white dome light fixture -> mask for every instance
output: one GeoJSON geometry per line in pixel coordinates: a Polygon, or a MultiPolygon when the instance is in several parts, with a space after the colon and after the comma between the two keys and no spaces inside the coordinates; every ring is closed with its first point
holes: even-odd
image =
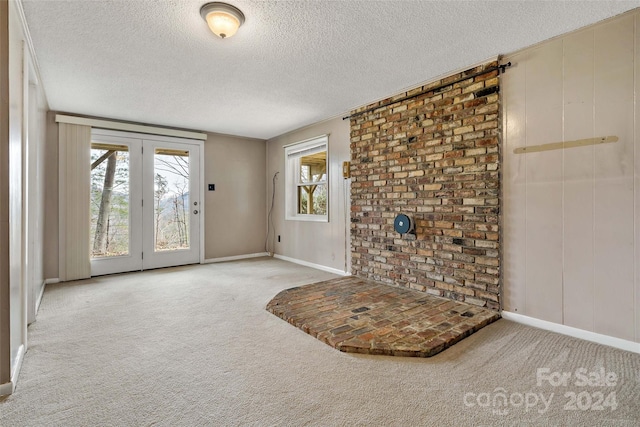
{"type": "Polygon", "coordinates": [[[224,39],[233,36],[237,31],[240,26],[244,23],[245,19],[244,14],[237,8],[226,3],[218,2],[211,2],[202,6],[200,13],[207,23],[211,31],[219,37],[224,39]]]}

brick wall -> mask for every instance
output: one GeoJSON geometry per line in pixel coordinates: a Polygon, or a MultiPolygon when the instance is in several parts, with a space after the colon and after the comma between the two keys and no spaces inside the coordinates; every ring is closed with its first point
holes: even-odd
{"type": "Polygon", "coordinates": [[[497,310],[500,306],[500,197],[500,120],[497,70],[473,77],[477,73],[495,67],[498,63],[488,63],[353,111],[351,121],[351,221],[352,273],[357,276],[402,286],[497,310]],[[394,231],[393,222],[398,213],[407,214],[415,220],[415,235],[400,235],[394,231]],[[467,76],[472,76],[457,83],[452,83],[467,76]],[[436,87],[452,82],[441,89],[436,87]]]}

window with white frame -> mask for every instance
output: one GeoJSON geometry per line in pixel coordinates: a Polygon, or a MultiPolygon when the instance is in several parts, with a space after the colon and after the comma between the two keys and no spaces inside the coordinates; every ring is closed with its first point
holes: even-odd
{"type": "Polygon", "coordinates": [[[285,192],[286,210],[286,219],[291,220],[320,221],[328,222],[328,136],[324,135],[313,139],[290,145],[285,147],[285,159],[286,169],[285,176],[286,188],[285,192]]]}

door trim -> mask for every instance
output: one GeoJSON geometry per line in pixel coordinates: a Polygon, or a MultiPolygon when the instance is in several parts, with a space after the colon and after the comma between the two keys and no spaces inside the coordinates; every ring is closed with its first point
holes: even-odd
{"type": "Polygon", "coordinates": [[[65,123],[90,126],[93,129],[117,130],[125,132],[129,132],[146,133],[154,135],[204,140],[207,140],[207,135],[204,133],[159,127],[155,126],[129,123],[102,119],[97,119],[60,114],[56,114],[55,119],[56,123],[65,123]]]}
{"type": "Polygon", "coordinates": [[[199,241],[200,247],[199,251],[200,255],[198,263],[203,264],[205,260],[205,224],[204,220],[205,216],[205,193],[204,189],[206,185],[205,178],[205,158],[204,141],[198,141],[200,153],[199,158],[199,181],[200,185],[199,192],[200,207],[199,224],[199,234],[200,232],[199,241]]]}

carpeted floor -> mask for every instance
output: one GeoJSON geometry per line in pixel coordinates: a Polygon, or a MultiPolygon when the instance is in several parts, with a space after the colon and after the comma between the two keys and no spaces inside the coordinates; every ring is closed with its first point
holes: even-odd
{"type": "Polygon", "coordinates": [[[15,393],[0,402],[0,426],[269,426],[274,425],[297,426],[468,426],[489,425],[636,426],[640,424],[640,355],[630,353],[499,320],[430,359],[356,355],[339,352],[265,311],[266,302],[283,289],[333,278],[331,274],[269,258],[236,262],[177,268],[101,278],[47,287],[37,322],[30,327],[30,345],[15,393]],[[591,378],[594,384],[582,385],[583,377],[591,378]],[[595,385],[603,370],[602,386],[595,385]],[[566,384],[562,384],[562,373],[568,373],[566,384]]]}

